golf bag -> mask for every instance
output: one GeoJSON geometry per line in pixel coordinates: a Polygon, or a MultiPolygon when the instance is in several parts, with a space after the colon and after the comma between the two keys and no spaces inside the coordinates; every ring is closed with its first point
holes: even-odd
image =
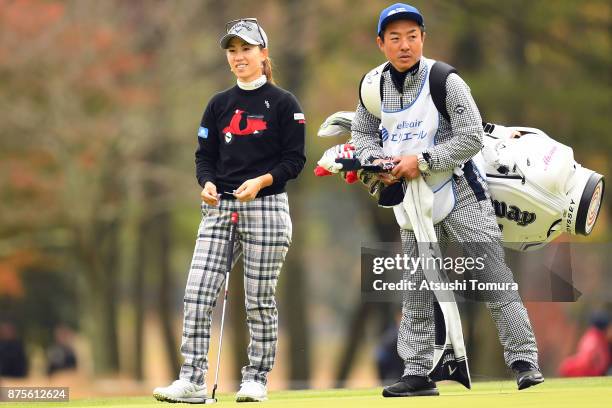
{"type": "MultiPolygon", "coordinates": [[[[564,232],[574,235],[590,235],[599,215],[605,184],[603,176],[582,166],[574,160],[573,149],[554,140],[539,129],[524,127],[508,127],[485,123],[484,130],[483,149],[473,159],[480,174],[487,181],[491,198],[502,234],[504,247],[521,251],[537,249],[547,244],[564,232]]],[[[350,140],[346,143],[335,146],[326,151],[318,163],[317,175],[325,175],[344,171],[340,162],[352,151],[350,140]]],[[[319,131],[319,137],[350,135],[350,125],[354,112],[337,112],[326,119],[319,131]]],[[[371,195],[377,197],[385,187],[374,175],[361,169],[356,175],[367,187],[371,195]]]]}

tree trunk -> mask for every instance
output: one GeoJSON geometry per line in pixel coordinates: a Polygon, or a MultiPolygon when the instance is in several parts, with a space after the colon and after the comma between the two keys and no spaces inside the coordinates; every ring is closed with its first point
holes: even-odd
{"type": "Polygon", "coordinates": [[[171,276],[170,254],[171,250],[171,238],[170,223],[171,219],[170,215],[167,211],[163,211],[153,220],[156,230],[157,248],[155,252],[159,258],[159,266],[160,282],[158,295],[159,303],[159,313],[161,321],[161,325],[164,342],[167,352],[169,366],[177,372],[180,366],[180,361],[177,342],[175,337],[176,333],[174,326],[174,305],[175,303],[172,294],[174,293],[171,276]]]}
{"type": "Polygon", "coordinates": [[[146,237],[150,237],[150,225],[146,220],[141,220],[138,230],[137,242],[136,259],[134,265],[134,269],[132,285],[132,302],[134,309],[134,333],[133,356],[133,370],[134,378],[140,381],[144,379],[143,357],[144,347],[145,292],[145,269],[148,266],[146,262],[147,245],[147,241],[146,237]]]}
{"type": "Polygon", "coordinates": [[[118,294],[117,287],[118,249],[117,245],[118,235],[118,222],[98,222],[93,230],[80,231],[80,253],[85,254],[83,267],[89,270],[87,277],[87,287],[86,304],[89,310],[86,319],[85,325],[89,330],[94,358],[94,371],[99,374],[116,374],[119,369],[119,359],[117,325],[117,300],[118,294]],[[85,234],[96,234],[96,239],[83,236],[85,234]]]}
{"type": "MultiPolygon", "coordinates": [[[[301,248],[303,247],[305,226],[299,221],[303,213],[301,197],[304,193],[299,184],[291,185],[291,209],[294,226],[293,245],[287,256],[284,271],[281,275],[283,294],[282,314],[287,322],[289,349],[289,379],[291,388],[308,388],[310,379],[310,338],[308,329],[307,298],[308,289],[303,266],[301,248]]],[[[285,4],[286,27],[287,31],[285,39],[290,42],[285,45],[279,55],[279,65],[286,66],[283,87],[299,97],[303,80],[305,57],[303,49],[294,45],[302,42],[307,5],[297,0],[289,0],[285,4]]]]}
{"type": "Polygon", "coordinates": [[[101,280],[104,293],[103,305],[105,310],[104,316],[105,324],[105,340],[108,350],[108,360],[110,372],[116,372],[120,369],[117,323],[117,313],[119,293],[117,280],[119,264],[119,250],[118,246],[119,234],[119,222],[116,220],[106,224],[107,231],[106,236],[106,247],[103,251],[104,257],[102,264],[105,266],[101,271],[103,275],[101,280]]]}
{"type": "Polygon", "coordinates": [[[336,379],[335,388],[344,388],[354,362],[360,344],[361,344],[365,334],[365,329],[369,315],[370,308],[368,304],[359,302],[355,309],[354,309],[346,338],[345,346],[340,359],[336,379]]]}
{"type": "MultiPolygon", "coordinates": [[[[343,388],[354,364],[358,349],[365,337],[365,329],[372,316],[378,316],[379,327],[377,327],[377,332],[381,334],[393,323],[395,312],[400,307],[394,308],[392,303],[363,303],[360,297],[354,307],[346,338],[345,346],[341,354],[336,375],[336,388],[343,388]],[[371,309],[375,309],[373,314],[371,309]]],[[[388,211],[385,214],[382,209],[378,208],[373,202],[368,203],[370,211],[369,217],[372,221],[379,242],[394,242],[398,240],[399,236],[399,231],[393,218],[388,211]]]]}
{"type": "Polygon", "coordinates": [[[289,359],[290,363],[289,372],[290,388],[294,389],[301,388],[308,388],[310,376],[310,341],[306,309],[307,305],[306,296],[307,291],[300,251],[290,251],[285,265],[282,281],[284,282],[282,289],[284,294],[283,299],[283,307],[281,313],[286,316],[287,325],[289,337],[289,359]]]}

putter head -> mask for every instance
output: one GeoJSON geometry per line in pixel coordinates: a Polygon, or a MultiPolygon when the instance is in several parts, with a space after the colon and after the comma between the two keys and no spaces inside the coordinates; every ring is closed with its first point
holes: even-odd
{"type": "Polygon", "coordinates": [[[206,400],[205,398],[204,404],[212,404],[217,403],[217,399],[215,398],[207,398],[206,400]]]}

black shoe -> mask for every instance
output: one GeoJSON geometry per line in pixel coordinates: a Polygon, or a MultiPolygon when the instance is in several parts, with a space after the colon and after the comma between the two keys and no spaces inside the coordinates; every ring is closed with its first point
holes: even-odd
{"type": "Polygon", "coordinates": [[[525,361],[519,360],[511,364],[511,368],[516,375],[517,380],[518,390],[522,390],[527,388],[544,382],[544,378],[542,374],[539,369],[530,363],[525,361]]]}
{"type": "Polygon", "coordinates": [[[406,375],[402,377],[395,383],[384,388],[382,395],[385,397],[400,397],[423,396],[438,396],[439,392],[435,383],[428,377],[420,376],[406,375]]]}

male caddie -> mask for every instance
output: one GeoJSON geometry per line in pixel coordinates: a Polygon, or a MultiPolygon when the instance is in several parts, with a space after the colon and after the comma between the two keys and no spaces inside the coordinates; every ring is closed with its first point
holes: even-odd
{"type": "MultiPolygon", "coordinates": [[[[376,42],[388,61],[365,75],[360,88],[360,99],[351,130],[358,157],[369,163],[391,160],[397,164],[391,173],[379,176],[391,194],[381,194],[381,199],[393,201],[378,204],[392,206],[401,202],[406,181],[422,176],[434,192],[433,221],[438,242],[487,243],[489,250],[485,257],[487,281],[496,282],[513,282],[512,272],[505,264],[500,232],[485,182],[471,159],[482,147],[483,128],[480,113],[465,82],[455,72],[448,75],[445,82],[446,95],[441,107],[435,105],[430,88],[430,74],[435,61],[422,56],[425,35],[424,18],[416,8],[406,4],[398,3],[383,10],[380,15],[376,42]],[[374,94],[365,88],[374,82],[374,94]],[[379,97],[379,105],[372,108],[372,101],[379,97]]],[[[427,375],[432,368],[434,337],[433,293],[426,291],[407,291],[404,297],[402,318],[398,338],[398,353],[405,362],[404,374],[396,383],[384,388],[383,397],[438,395],[438,388],[427,375]]],[[[495,322],[504,351],[505,362],[516,373],[518,388],[523,389],[545,381],[538,367],[538,353],[535,339],[526,310],[518,294],[509,298],[500,294],[499,298],[488,299],[487,305],[495,322]]],[[[411,256],[418,256],[415,236],[409,221],[393,208],[400,227],[403,251],[411,256]]],[[[410,278],[420,282],[425,278],[421,269],[410,278]]]]}

